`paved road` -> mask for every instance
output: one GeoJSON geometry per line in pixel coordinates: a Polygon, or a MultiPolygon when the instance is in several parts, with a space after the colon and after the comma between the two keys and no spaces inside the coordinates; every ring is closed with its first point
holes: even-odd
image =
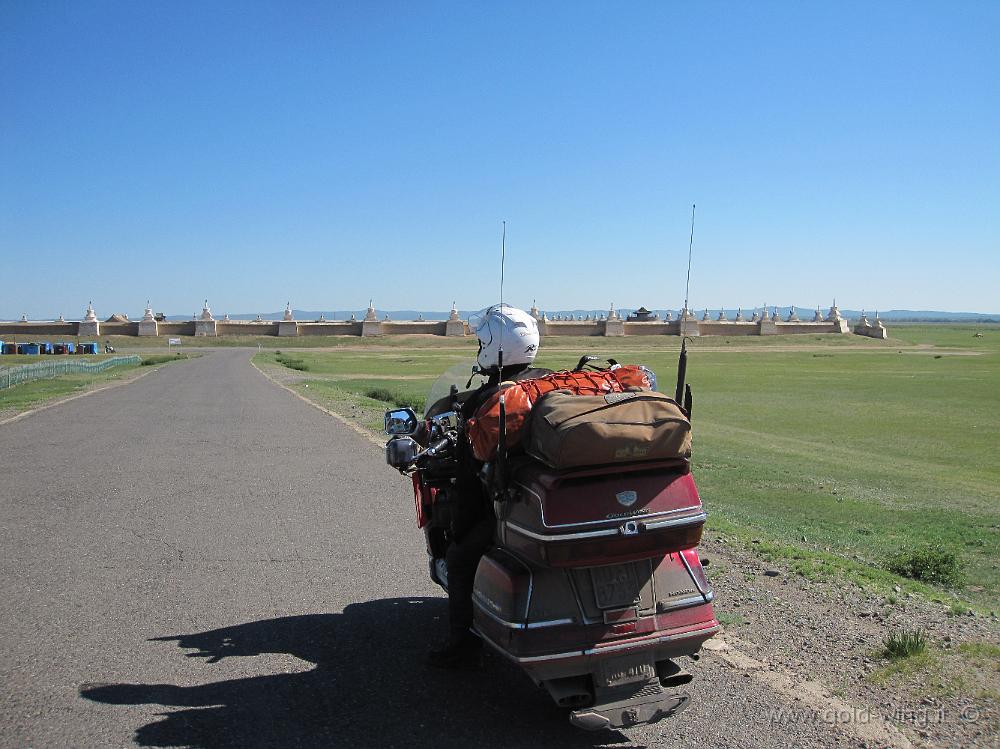
{"type": "Polygon", "coordinates": [[[0,427],[0,601],[0,745],[13,747],[180,746],[217,747],[456,746],[858,746],[858,742],[820,725],[781,726],[768,719],[768,710],[794,702],[709,655],[697,665],[693,707],[673,720],[625,733],[586,734],[573,730],[545,694],[499,658],[489,658],[485,672],[452,674],[430,671],[422,665],[426,643],[444,631],[444,600],[426,579],[421,537],[413,525],[408,484],[388,468],[370,442],[268,381],[250,365],[248,350],[218,350],[194,360],[173,364],[125,386],[81,398],[0,427]]]}

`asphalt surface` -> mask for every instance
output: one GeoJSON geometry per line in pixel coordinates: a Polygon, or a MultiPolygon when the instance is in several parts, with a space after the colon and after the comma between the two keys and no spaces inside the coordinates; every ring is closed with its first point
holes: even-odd
{"type": "Polygon", "coordinates": [[[250,365],[249,350],[216,350],[194,360],[171,364],[135,382],[50,408],[0,428],[0,746],[12,747],[194,746],[198,747],[517,746],[581,747],[600,746],[741,747],[858,746],[858,740],[823,723],[776,719],[775,710],[796,711],[794,696],[775,694],[764,684],[709,654],[694,665],[693,704],[686,712],[655,726],[589,735],[574,729],[546,694],[500,657],[488,657],[483,672],[443,673],[424,667],[425,649],[445,632],[446,610],[440,591],[428,581],[421,534],[414,525],[409,483],[385,465],[379,451],[361,436],[268,381],[250,365]]]}

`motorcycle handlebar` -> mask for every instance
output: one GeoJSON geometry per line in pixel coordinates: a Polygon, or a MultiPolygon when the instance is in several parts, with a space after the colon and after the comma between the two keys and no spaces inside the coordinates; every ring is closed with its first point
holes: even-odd
{"type": "Polygon", "coordinates": [[[449,446],[450,440],[446,437],[437,441],[428,447],[424,454],[431,456],[435,456],[444,449],[449,446]]]}
{"type": "Polygon", "coordinates": [[[420,466],[426,459],[435,457],[447,448],[451,444],[451,440],[446,437],[433,443],[415,457],[414,461],[414,465],[420,466]]]}

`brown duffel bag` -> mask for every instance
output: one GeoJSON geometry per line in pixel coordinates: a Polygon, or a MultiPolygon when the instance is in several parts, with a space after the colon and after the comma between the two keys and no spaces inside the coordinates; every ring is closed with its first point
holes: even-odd
{"type": "Polygon", "coordinates": [[[644,461],[689,458],[691,449],[691,430],[689,420],[674,400],[658,392],[638,391],[589,396],[579,395],[560,390],[546,394],[534,407],[530,416],[527,449],[528,454],[552,468],[560,470],[580,467],[644,461]]]}
{"type": "Polygon", "coordinates": [[[623,365],[610,370],[584,371],[579,370],[555,372],[545,376],[502,385],[500,389],[486,400],[467,424],[467,431],[476,459],[485,462],[493,460],[496,456],[500,430],[499,401],[501,394],[505,397],[505,417],[506,442],[508,449],[516,448],[522,440],[522,432],[533,405],[554,390],[564,390],[576,394],[597,395],[628,390],[632,388],[650,390],[651,384],[645,371],[637,365],[623,365]]]}

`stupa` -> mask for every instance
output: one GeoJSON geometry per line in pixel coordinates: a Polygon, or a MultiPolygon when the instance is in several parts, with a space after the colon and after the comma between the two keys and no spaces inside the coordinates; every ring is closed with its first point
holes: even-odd
{"type": "Polygon", "coordinates": [[[149,299],[147,303],[142,319],[138,322],[138,336],[158,336],[158,324],[156,320],[149,299]]]}
{"type": "Polygon", "coordinates": [[[278,323],[278,336],[298,336],[298,325],[294,318],[290,305],[290,301],[288,301],[284,310],[282,319],[278,323]]]}

